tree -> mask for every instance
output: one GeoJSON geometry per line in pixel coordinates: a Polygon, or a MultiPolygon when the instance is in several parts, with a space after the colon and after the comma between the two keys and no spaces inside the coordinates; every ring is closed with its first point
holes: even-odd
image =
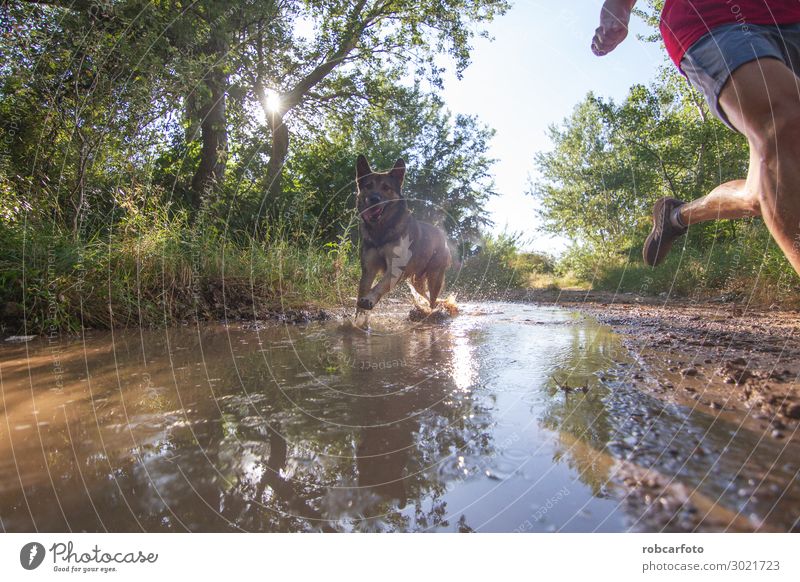
{"type": "MultiPolygon", "coordinates": [[[[95,54],[96,61],[104,63],[107,55],[123,67],[115,77],[105,67],[96,71],[98,77],[126,81],[124,66],[146,61],[154,66],[144,75],[138,75],[134,82],[162,91],[170,107],[181,112],[186,129],[184,158],[194,162],[188,197],[192,208],[198,209],[205,194],[220,188],[231,155],[229,117],[231,107],[247,109],[251,100],[260,105],[269,124],[269,189],[273,199],[280,199],[282,169],[289,153],[290,128],[318,125],[326,111],[351,109],[391,99],[401,78],[424,76],[435,84],[440,82],[441,67],[435,59],[444,53],[453,57],[458,73],[469,63],[470,41],[476,33],[476,26],[507,10],[506,0],[458,0],[414,2],[406,0],[295,1],[252,0],[234,5],[216,0],[173,1],[162,3],[126,0],[116,3],[28,0],[26,9],[15,6],[8,11],[25,20],[25,27],[37,28],[46,20],[59,38],[73,36],[75,45],[101,41],[109,55],[95,54]],[[305,38],[302,28],[313,28],[312,37],[305,38]],[[191,144],[199,136],[199,148],[191,144]]],[[[54,69],[64,68],[67,63],[59,63],[54,69]]]]}
{"type": "Polygon", "coordinates": [[[327,239],[335,238],[354,217],[354,162],[359,153],[367,154],[374,168],[390,168],[398,157],[404,157],[408,168],[403,189],[415,214],[420,218],[443,226],[454,240],[478,238],[480,229],[490,224],[485,202],[496,192],[491,171],[494,161],[488,157],[489,142],[494,132],[468,116],[452,116],[438,98],[425,94],[416,88],[395,88],[393,103],[371,105],[358,112],[344,112],[329,118],[321,135],[300,135],[300,145],[289,160],[287,201],[300,197],[291,188],[305,189],[311,193],[303,206],[303,214],[313,222],[313,228],[327,239]]]}
{"type": "Polygon", "coordinates": [[[410,73],[425,73],[434,84],[440,83],[441,70],[435,61],[438,55],[446,53],[453,57],[459,74],[469,63],[470,42],[475,33],[475,24],[485,22],[504,12],[508,6],[505,0],[448,0],[444,1],[376,0],[356,0],[349,2],[307,1],[300,15],[313,24],[314,36],[309,42],[295,42],[293,51],[283,53],[277,58],[266,50],[261,28],[256,27],[254,42],[250,51],[251,65],[246,67],[254,93],[262,107],[271,129],[271,145],[269,171],[271,196],[276,199],[281,193],[281,172],[289,151],[289,117],[293,115],[299,118],[315,115],[320,108],[352,108],[354,101],[371,102],[385,99],[374,90],[388,85],[373,82],[376,76],[396,81],[410,73]]]}
{"type": "Polygon", "coordinates": [[[536,165],[541,177],[531,184],[530,192],[541,201],[545,231],[565,233],[592,252],[606,256],[628,255],[630,249],[641,244],[650,225],[650,209],[657,198],[668,196],[684,200],[692,200],[706,194],[720,182],[740,177],[746,169],[747,159],[746,145],[740,137],[724,131],[721,125],[708,119],[702,103],[695,101],[693,95],[681,94],[671,82],[663,82],[652,87],[634,86],[625,101],[620,105],[589,95],[561,125],[549,129],[554,150],[536,155],[536,165]]]}

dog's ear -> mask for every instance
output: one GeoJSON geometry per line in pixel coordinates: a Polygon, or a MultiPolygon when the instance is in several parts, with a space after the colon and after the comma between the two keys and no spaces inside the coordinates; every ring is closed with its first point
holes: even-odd
{"type": "Polygon", "coordinates": [[[364,177],[373,173],[371,168],[366,158],[363,154],[359,154],[356,163],[356,173],[357,181],[364,177]]]}
{"type": "Polygon", "coordinates": [[[398,158],[389,174],[393,177],[398,180],[399,184],[402,185],[406,169],[405,161],[401,158],[398,158]]]}

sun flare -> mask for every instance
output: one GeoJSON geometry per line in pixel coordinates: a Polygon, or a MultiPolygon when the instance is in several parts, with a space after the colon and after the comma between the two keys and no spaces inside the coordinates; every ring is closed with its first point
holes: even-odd
{"type": "Polygon", "coordinates": [[[266,98],[266,105],[268,112],[273,113],[279,112],[282,104],[281,97],[276,91],[268,90],[266,98]]]}

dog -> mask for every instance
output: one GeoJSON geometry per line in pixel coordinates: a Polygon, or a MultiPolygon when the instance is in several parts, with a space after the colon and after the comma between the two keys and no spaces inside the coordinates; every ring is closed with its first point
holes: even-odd
{"type": "Polygon", "coordinates": [[[445,282],[445,272],[451,265],[451,256],[444,231],[440,228],[415,219],[409,210],[402,188],[406,169],[404,160],[400,157],[389,172],[373,172],[366,157],[360,154],[356,161],[357,208],[360,218],[361,249],[360,258],[362,273],[358,289],[357,314],[372,310],[382,297],[391,291],[401,281],[406,280],[419,295],[428,300],[431,311],[436,308],[437,301],[445,282]],[[380,275],[378,282],[373,286],[374,279],[380,275]]]}

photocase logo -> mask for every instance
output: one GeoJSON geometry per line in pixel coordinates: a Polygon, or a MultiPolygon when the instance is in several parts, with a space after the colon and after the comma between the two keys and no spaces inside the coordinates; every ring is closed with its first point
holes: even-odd
{"type": "Polygon", "coordinates": [[[20,552],[20,562],[23,568],[27,570],[33,570],[40,566],[45,557],[45,549],[43,545],[37,542],[30,542],[23,546],[20,552]]]}

